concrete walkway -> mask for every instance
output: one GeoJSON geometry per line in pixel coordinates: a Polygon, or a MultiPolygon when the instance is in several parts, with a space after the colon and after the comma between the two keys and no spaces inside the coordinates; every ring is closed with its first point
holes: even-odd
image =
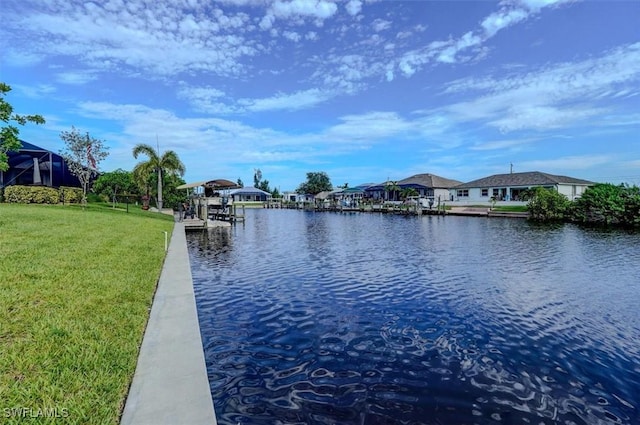
{"type": "Polygon", "coordinates": [[[121,420],[121,425],[159,425],[166,424],[215,425],[216,421],[205,364],[204,354],[198,321],[184,227],[183,223],[175,223],[171,241],[153,302],[149,320],[141,348],[136,370],[121,420]]]}

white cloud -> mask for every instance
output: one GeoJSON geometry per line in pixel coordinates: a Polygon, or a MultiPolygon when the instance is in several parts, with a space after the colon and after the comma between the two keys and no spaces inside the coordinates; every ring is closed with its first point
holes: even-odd
{"type": "Polygon", "coordinates": [[[475,35],[471,32],[464,33],[464,35],[449,46],[441,50],[440,54],[438,55],[437,60],[444,63],[453,63],[457,62],[457,54],[471,47],[479,45],[482,41],[481,38],[475,35]]]}
{"type": "Polygon", "coordinates": [[[118,167],[131,168],[135,162],[131,156],[132,147],[138,143],[154,143],[158,134],[161,148],[175,150],[188,167],[189,179],[198,180],[209,178],[211,173],[225,176],[227,171],[240,169],[266,163],[275,166],[280,162],[295,161],[309,165],[328,161],[333,157],[366,150],[390,137],[418,137],[414,123],[392,112],[374,112],[358,115],[349,115],[339,118],[340,122],[317,133],[289,134],[269,128],[252,127],[237,121],[214,118],[195,118],[181,117],[167,110],[150,108],[139,104],[114,104],[102,102],[83,102],[78,105],[77,116],[115,123],[120,129],[109,135],[108,139],[118,167]],[[225,161],[219,161],[220,152],[224,152],[225,161]]]}
{"type": "Polygon", "coordinates": [[[334,15],[337,11],[337,5],[332,2],[324,0],[317,0],[313,1],[305,0],[294,0],[288,1],[276,0],[271,6],[270,10],[272,11],[273,15],[279,18],[287,18],[294,16],[311,17],[321,19],[326,19],[334,15]]]}
{"type": "Polygon", "coordinates": [[[358,0],[350,0],[345,7],[350,16],[354,16],[358,15],[361,12],[362,8],[362,1],[358,0]]]}
{"type": "Polygon", "coordinates": [[[518,164],[521,169],[534,170],[544,170],[550,172],[558,171],[563,172],[566,170],[583,170],[607,164],[614,160],[610,155],[584,155],[580,156],[570,156],[540,160],[525,161],[518,164]]]}
{"type": "Polygon", "coordinates": [[[189,102],[196,111],[215,114],[226,114],[242,112],[243,108],[228,103],[226,94],[222,91],[212,87],[208,86],[197,87],[191,86],[184,82],[178,83],[177,96],[189,102]]]}
{"type": "Polygon", "coordinates": [[[284,31],[283,33],[283,37],[291,41],[295,42],[299,42],[302,38],[302,37],[299,33],[292,31],[284,31]]]}
{"type": "Polygon", "coordinates": [[[509,77],[476,79],[470,78],[457,81],[451,84],[446,92],[453,93],[481,92],[480,96],[473,100],[456,103],[445,108],[460,120],[481,120],[506,132],[521,129],[537,129],[560,128],[575,122],[602,115],[607,111],[606,107],[597,105],[605,99],[614,97],[625,88],[638,92],[633,83],[640,81],[640,70],[637,66],[640,61],[640,42],[613,50],[598,58],[587,59],[579,62],[568,62],[521,74],[514,74],[509,77]]]}
{"type": "Polygon", "coordinates": [[[268,30],[272,28],[275,22],[275,17],[272,15],[266,14],[261,20],[259,24],[259,27],[264,30],[268,30]]]}
{"type": "Polygon", "coordinates": [[[278,94],[269,98],[253,99],[241,99],[237,102],[248,110],[257,112],[260,111],[286,110],[296,110],[309,108],[326,101],[335,94],[317,89],[310,89],[290,94],[278,94]]]}
{"type": "MultiPolygon", "coordinates": [[[[406,77],[410,77],[417,72],[426,64],[434,60],[443,63],[451,64],[469,60],[474,57],[479,59],[486,55],[486,50],[482,48],[482,44],[486,42],[494,36],[501,30],[516,24],[527,19],[531,14],[538,13],[543,7],[557,5],[571,0],[546,1],[542,0],[527,0],[522,6],[515,6],[511,3],[507,3],[497,12],[490,14],[481,21],[480,29],[466,32],[461,37],[448,40],[433,41],[424,47],[406,52],[397,60],[397,65],[406,77]],[[460,56],[465,52],[470,52],[466,55],[460,56]]],[[[399,33],[398,37],[405,36],[399,33]]]]}
{"type": "Polygon", "coordinates": [[[391,22],[386,20],[380,19],[375,19],[372,23],[373,30],[376,32],[380,32],[389,29],[391,26],[391,22]]]}
{"type": "Polygon", "coordinates": [[[76,85],[83,85],[89,82],[96,80],[97,76],[91,72],[65,72],[56,74],[56,80],[61,83],[65,84],[76,85]]]}
{"type": "Polygon", "coordinates": [[[241,13],[229,16],[211,6],[206,11],[194,10],[192,14],[161,1],[151,3],[142,11],[133,3],[106,2],[103,7],[93,3],[59,2],[48,4],[32,14],[6,10],[9,31],[13,28],[22,32],[32,28],[32,36],[16,41],[5,54],[15,63],[22,58],[34,59],[58,55],[76,59],[92,70],[101,70],[136,73],[143,71],[147,77],[161,77],[183,72],[205,71],[223,75],[237,75],[243,72],[242,59],[258,54],[258,42],[244,35],[252,29],[248,15],[241,13]]]}
{"type": "Polygon", "coordinates": [[[496,140],[478,143],[470,146],[470,150],[478,151],[501,150],[509,149],[510,150],[521,148],[525,145],[532,143],[533,139],[515,139],[513,140],[496,140]]]}
{"type": "Polygon", "coordinates": [[[56,92],[57,90],[55,86],[48,84],[43,84],[26,86],[19,84],[11,85],[12,89],[20,92],[24,96],[31,98],[41,98],[49,95],[56,92]]]}
{"type": "Polygon", "coordinates": [[[412,124],[393,112],[371,112],[360,115],[349,115],[340,118],[341,123],[329,129],[326,133],[329,137],[342,141],[364,141],[368,143],[394,135],[405,133],[411,130],[412,124]]]}
{"type": "Polygon", "coordinates": [[[499,12],[491,14],[482,21],[481,25],[485,31],[486,37],[492,37],[501,30],[524,20],[528,17],[527,11],[520,9],[513,9],[509,10],[502,10],[499,12]]]}
{"type": "Polygon", "coordinates": [[[545,7],[553,6],[557,6],[566,3],[570,3],[578,0],[519,0],[519,3],[533,11],[537,11],[545,7]]]}

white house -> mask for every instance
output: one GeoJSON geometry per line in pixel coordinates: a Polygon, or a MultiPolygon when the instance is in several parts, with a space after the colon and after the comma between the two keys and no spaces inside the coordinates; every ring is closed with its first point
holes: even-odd
{"type": "Polygon", "coordinates": [[[240,188],[229,190],[228,194],[232,198],[234,202],[267,202],[272,198],[270,193],[254,187],[243,187],[240,188]]]}
{"type": "Polygon", "coordinates": [[[553,189],[566,196],[569,200],[573,200],[581,196],[588,187],[595,183],[585,180],[535,171],[527,172],[503,174],[497,174],[455,186],[450,191],[451,196],[450,200],[457,201],[488,202],[493,200],[502,201],[520,201],[524,191],[532,188],[541,187],[553,189]]]}

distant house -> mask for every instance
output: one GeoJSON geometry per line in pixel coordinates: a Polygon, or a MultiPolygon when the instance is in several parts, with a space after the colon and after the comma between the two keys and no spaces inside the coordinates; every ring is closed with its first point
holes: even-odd
{"type": "Polygon", "coordinates": [[[266,202],[270,200],[272,196],[271,193],[262,190],[254,187],[242,187],[244,188],[231,189],[228,193],[229,197],[231,197],[234,202],[266,202]]]}
{"type": "Polygon", "coordinates": [[[462,183],[457,180],[449,179],[428,173],[417,174],[395,182],[396,190],[388,190],[394,183],[389,181],[375,185],[369,186],[366,191],[372,199],[399,200],[401,191],[405,189],[412,188],[416,190],[418,196],[435,200],[439,199],[446,200],[450,198],[450,189],[462,183]]]}
{"type": "Polygon", "coordinates": [[[313,202],[314,200],[314,195],[308,194],[300,194],[296,192],[286,191],[282,193],[282,200],[285,202],[299,202],[297,203],[304,202],[313,202]]]}
{"type": "Polygon", "coordinates": [[[585,180],[535,171],[518,173],[498,174],[461,184],[451,189],[451,200],[462,201],[474,201],[485,202],[493,200],[502,201],[517,201],[522,200],[522,193],[529,189],[539,187],[553,189],[566,196],[570,201],[578,198],[590,186],[595,183],[585,180]]]}
{"type": "Polygon", "coordinates": [[[70,171],[62,156],[40,147],[21,140],[22,148],[16,152],[12,151],[8,152],[8,161],[9,169],[4,172],[0,171],[0,188],[12,185],[37,185],[53,187],[67,186],[68,187],[81,187],[79,180],[70,171]]]}
{"type": "Polygon", "coordinates": [[[296,201],[297,193],[295,192],[288,191],[284,191],[282,194],[282,201],[285,202],[294,202],[296,201]]]}

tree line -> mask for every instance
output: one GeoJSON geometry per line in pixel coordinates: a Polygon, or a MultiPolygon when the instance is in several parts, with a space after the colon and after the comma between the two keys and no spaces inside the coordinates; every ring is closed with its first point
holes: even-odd
{"type": "Polygon", "coordinates": [[[528,210],[532,220],[541,222],[562,221],[577,223],[585,225],[608,226],[615,226],[635,228],[640,228],[640,187],[626,184],[615,185],[608,183],[600,183],[590,187],[576,200],[570,201],[563,195],[554,190],[539,188],[534,189],[530,195],[528,210]]]}

